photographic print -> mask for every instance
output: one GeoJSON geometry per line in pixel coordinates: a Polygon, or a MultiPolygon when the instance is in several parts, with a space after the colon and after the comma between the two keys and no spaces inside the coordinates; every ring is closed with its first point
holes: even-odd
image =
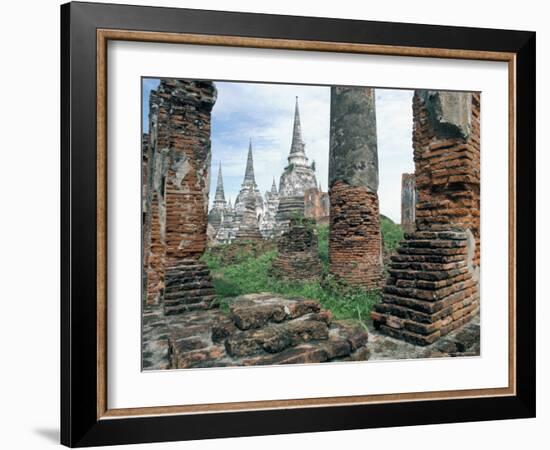
{"type": "Polygon", "coordinates": [[[142,82],[142,370],[151,370],[366,361],[468,356],[480,355],[479,281],[480,269],[480,93],[468,92],[221,81],[143,77],[142,82]]]}
{"type": "Polygon", "coordinates": [[[536,37],[535,32],[444,26],[76,2],[61,6],[61,443],[72,447],[359,429],[536,417],[535,351],[535,195],[536,37]]]}

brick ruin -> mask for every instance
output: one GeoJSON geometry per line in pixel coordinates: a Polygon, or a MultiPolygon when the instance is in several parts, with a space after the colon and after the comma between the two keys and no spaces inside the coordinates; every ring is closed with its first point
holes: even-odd
{"type": "MultiPolygon", "coordinates": [[[[216,98],[214,83],[180,80],[163,80],[150,97],[150,134],[143,141],[144,193],[144,294],[142,349],[142,364],[144,369],[162,369],[365,360],[370,356],[366,346],[368,335],[360,324],[344,321],[333,321],[331,311],[322,310],[320,302],[300,298],[286,299],[271,293],[250,294],[231,300],[229,315],[216,306],[214,289],[207,266],[200,260],[207,243],[207,215],[210,161],[210,114],[216,98]]],[[[304,219],[302,224],[295,223],[281,253],[299,259],[320,274],[316,237],[310,223],[304,219]]],[[[237,213],[241,222],[235,242],[264,245],[259,229],[254,195],[244,196],[239,201],[242,207],[237,213]]],[[[225,207],[220,185],[216,201],[220,210],[225,207]]],[[[253,180],[248,169],[246,179],[253,180]]]]}
{"type": "Polygon", "coordinates": [[[367,347],[368,333],[360,324],[344,320],[333,320],[331,311],[323,310],[317,301],[304,299],[287,299],[271,293],[247,294],[234,299],[228,315],[217,308],[206,311],[191,311],[178,316],[166,316],[159,309],[149,308],[143,314],[143,368],[149,370],[264,365],[317,363],[333,361],[360,361],[370,358],[367,347]]]}
{"type": "Polygon", "coordinates": [[[278,255],[273,263],[272,270],[272,274],[283,279],[297,282],[312,281],[320,280],[322,273],[322,268],[320,259],[318,253],[318,241],[315,229],[315,219],[310,219],[303,218],[299,219],[291,219],[289,227],[277,241],[278,255]]]}
{"type": "Polygon", "coordinates": [[[350,284],[370,289],[379,287],[382,279],[382,240],[380,228],[378,194],[378,161],[374,89],[357,87],[331,87],[331,96],[329,182],[330,212],[329,254],[329,267],[330,273],[350,284]]]}
{"type": "Polygon", "coordinates": [[[480,94],[422,91],[416,91],[413,101],[414,125],[413,140],[417,191],[416,224],[418,230],[445,230],[450,228],[459,227],[472,233],[476,241],[474,261],[477,267],[480,261],[480,94]]]}
{"type": "MultiPolygon", "coordinates": [[[[217,307],[214,287],[207,267],[200,259],[207,245],[211,111],[217,96],[214,83],[180,80],[162,80],[159,87],[150,94],[150,132],[142,138],[144,237],[144,294],[142,360],[144,369],[154,369],[368,360],[367,333],[359,323],[337,321],[316,301],[300,298],[286,299],[272,293],[249,294],[231,300],[228,313],[217,307]]],[[[416,90],[413,103],[415,176],[407,179],[416,183],[415,227],[407,233],[396,254],[392,256],[381,302],[371,315],[378,332],[418,345],[440,344],[479,313],[479,95],[416,90]]],[[[276,211],[289,225],[278,242],[278,256],[271,269],[281,278],[294,281],[319,279],[322,273],[314,227],[315,217],[324,213],[323,201],[330,201],[329,272],[337,278],[368,289],[382,286],[382,241],[379,218],[377,141],[374,90],[369,88],[333,87],[331,91],[329,199],[314,185],[303,192],[312,201],[304,203],[304,196],[282,195],[276,211]]],[[[239,227],[235,231],[231,220],[220,219],[218,232],[234,233],[235,257],[239,258],[238,242],[260,247],[270,243],[262,238],[250,156],[243,184],[248,194],[240,196],[238,212],[226,202],[219,182],[215,201],[221,215],[211,219],[238,217],[239,227]]],[[[306,158],[296,120],[293,158],[306,158]]],[[[455,341],[444,343],[450,349],[455,341]]]]}
{"type": "Polygon", "coordinates": [[[144,245],[147,261],[145,274],[146,296],[145,303],[149,305],[163,305],[166,314],[174,314],[189,310],[208,308],[215,296],[208,269],[199,259],[205,251],[206,245],[207,214],[210,164],[210,113],[216,99],[216,90],[213,83],[170,79],[161,81],[159,87],[150,94],[150,131],[147,174],[146,215],[144,227],[144,245]]]}
{"type": "Polygon", "coordinates": [[[479,272],[480,252],[479,243],[480,221],[480,137],[479,118],[480,94],[432,91],[415,91],[413,102],[414,127],[413,136],[416,187],[417,191],[416,218],[416,231],[405,234],[405,239],[392,259],[382,301],[372,313],[374,325],[385,334],[420,345],[428,345],[471,320],[479,311],[479,272]]]}
{"type": "Polygon", "coordinates": [[[330,201],[328,192],[322,192],[320,187],[307,189],[304,194],[304,217],[309,218],[313,218],[318,223],[329,224],[330,208],[330,201]]]}
{"type": "MultiPolygon", "coordinates": [[[[161,98],[156,95],[156,91],[150,91],[149,134],[146,143],[142,138],[142,144],[147,146],[142,163],[142,170],[146,173],[142,177],[143,187],[142,206],[144,214],[143,219],[143,258],[144,269],[143,292],[145,303],[149,305],[160,305],[163,290],[165,245],[164,240],[164,226],[161,226],[161,216],[164,212],[164,188],[161,181],[165,163],[165,153],[161,152],[157,146],[158,141],[157,128],[159,116],[159,106],[161,98]]],[[[160,137],[164,139],[164,133],[160,137]]]]}
{"type": "Polygon", "coordinates": [[[415,220],[416,200],[416,189],[415,174],[402,174],[401,197],[401,226],[404,232],[409,233],[414,232],[416,228],[415,220]]]}

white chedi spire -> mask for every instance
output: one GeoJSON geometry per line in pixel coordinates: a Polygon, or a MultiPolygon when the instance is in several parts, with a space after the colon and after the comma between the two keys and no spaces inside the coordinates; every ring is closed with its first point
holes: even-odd
{"type": "Polygon", "coordinates": [[[304,166],[308,164],[308,159],[305,153],[305,144],[302,138],[301,123],[299,109],[298,96],[296,96],[295,110],[294,119],[292,141],[288,159],[289,164],[304,166]]]}
{"type": "Polygon", "coordinates": [[[245,174],[243,181],[242,186],[248,185],[256,187],[253,163],[252,143],[250,138],[246,165],[245,174]]]}
{"type": "Polygon", "coordinates": [[[217,180],[216,193],[215,191],[214,206],[217,207],[224,207],[226,202],[225,199],[224,189],[223,185],[222,170],[221,162],[220,160],[217,180]]]}
{"type": "Polygon", "coordinates": [[[275,177],[273,177],[273,180],[271,190],[271,194],[276,195],[278,194],[277,185],[276,187],[275,177]]]}

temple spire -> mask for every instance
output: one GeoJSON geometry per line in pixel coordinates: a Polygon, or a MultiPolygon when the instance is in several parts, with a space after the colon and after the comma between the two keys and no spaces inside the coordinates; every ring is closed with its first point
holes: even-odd
{"type": "Polygon", "coordinates": [[[293,131],[292,140],[289,156],[288,155],[289,168],[297,166],[305,167],[308,163],[308,159],[305,154],[305,145],[303,141],[302,136],[300,117],[298,101],[298,97],[296,96],[295,110],[293,131]]]}
{"type": "Polygon", "coordinates": [[[304,144],[302,137],[300,117],[298,100],[298,96],[296,96],[295,110],[293,131],[292,142],[290,152],[291,155],[297,153],[301,153],[299,154],[305,153],[304,144]]]}
{"type": "Polygon", "coordinates": [[[256,185],[255,180],[253,164],[252,147],[251,139],[250,139],[247,159],[246,168],[244,179],[243,181],[243,185],[251,184],[255,186],[256,185]]]}
{"type": "Polygon", "coordinates": [[[215,195],[214,204],[217,205],[221,206],[225,205],[225,199],[223,183],[222,172],[221,162],[220,160],[219,167],[217,181],[216,191],[215,195]]]}
{"type": "Polygon", "coordinates": [[[273,177],[273,180],[271,190],[271,194],[277,195],[276,194],[278,193],[275,181],[275,177],[273,177]]]}

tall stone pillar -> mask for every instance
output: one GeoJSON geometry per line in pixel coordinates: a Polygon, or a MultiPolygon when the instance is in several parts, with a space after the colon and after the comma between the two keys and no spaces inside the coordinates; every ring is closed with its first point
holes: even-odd
{"type": "Polygon", "coordinates": [[[371,314],[375,326],[388,335],[420,345],[430,344],[471,320],[479,312],[479,225],[480,139],[479,116],[480,98],[478,94],[434,91],[416,91],[413,100],[413,114],[414,126],[413,137],[416,183],[418,200],[416,206],[416,231],[405,234],[405,239],[392,258],[382,300],[371,314]]]}
{"type": "Polygon", "coordinates": [[[416,199],[416,186],[414,174],[403,173],[402,175],[401,198],[401,226],[405,233],[410,233],[414,232],[416,228],[415,221],[416,199]]]}
{"type": "Polygon", "coordinates": [[[382,270],[382,244],[379,215],[378,188],[378,167],[375,98],[374,89],[358,87],[331,87],[329,184],[330,210],[329,265],[331,274],[351,284],[370,289],[380,286],[382,270]]]}
{"type": "MultiPolygon", "coordinates": [[[[163,300],[165,314],[176,314],[190,310],[208,308],[215,297],[215,293],[207,267],[199,259],[206,249],[209,184],[211,153],[210,143],[211,111],[216,99],[216,90],[212,82],[204,82],[170,79],[162,80],[155,94],[158,99],[158,108],[156,130],[155,167],[153,171],[151,217],[158,216],[160,249],[163,254],[159,262],[163,266],[160,275],[163,292],[163,300]]],[[[151,250],[155,246],[154,220],[151,229],[151,250]]],[[[150,266],[153,259],[149,256],[150,266]]]]}

